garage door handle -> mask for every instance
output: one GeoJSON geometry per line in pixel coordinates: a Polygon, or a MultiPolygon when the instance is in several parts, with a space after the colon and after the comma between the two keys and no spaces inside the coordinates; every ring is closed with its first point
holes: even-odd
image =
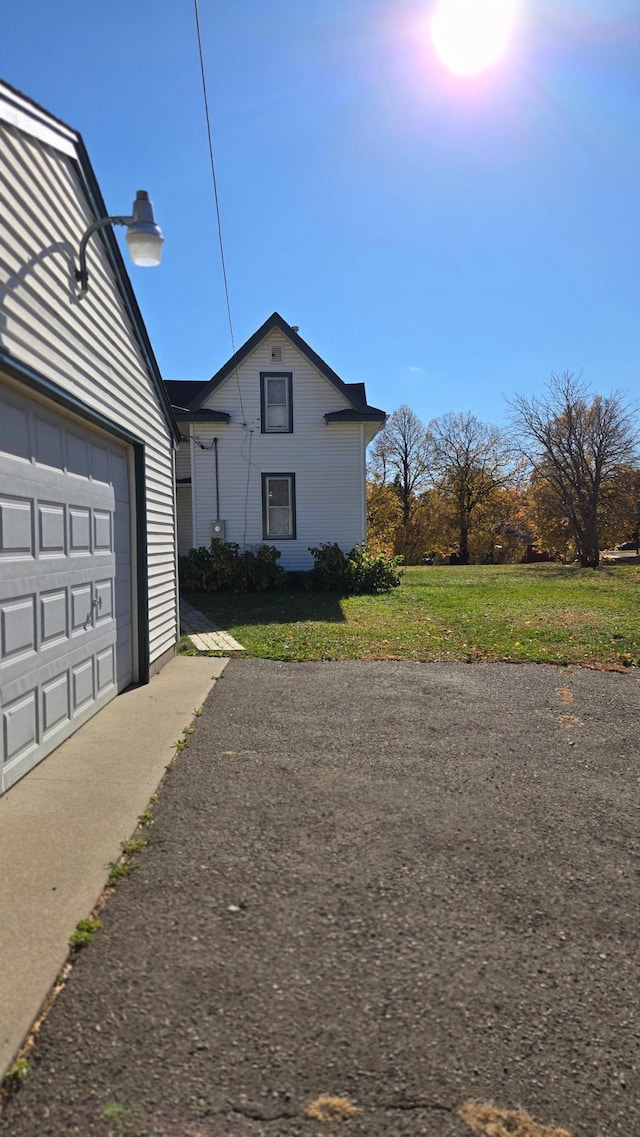
{"type": "Polygon", "coordinates": [[[102,597],[94,596],[92,600],[92,606],[97,609],[100,609],[102,605],[102,597]]]}

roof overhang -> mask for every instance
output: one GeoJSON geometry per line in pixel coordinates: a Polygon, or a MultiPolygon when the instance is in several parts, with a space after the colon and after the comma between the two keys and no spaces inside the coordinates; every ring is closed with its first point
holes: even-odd
{"type": "Polygon", "coordinates": [[[231,419],[231,415],[225,412],[204,409],[194,411],[188,410],[180,411],[174,410],[174,415],[177,422],[197,422],[201,423],[208,422],[228,424],[231,419]]]}
{"type": "Polygon", "coordinates": [[[382,425],[386,422],[386,413],[376,408],[369,408],[365,411],[360,411],[344,410],[326,413],[324,417],[327,424],[336,423],[350,423],[365,422],[382,425]]]}

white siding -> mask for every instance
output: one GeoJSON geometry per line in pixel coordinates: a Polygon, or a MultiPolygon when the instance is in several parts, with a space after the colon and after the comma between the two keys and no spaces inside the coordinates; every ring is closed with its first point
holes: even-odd
{"type": "MultiPolygon", "coordinates": [[[[5,123],[0,123],[0,181],[3,205],[0,292],[0,348],[145,442],[149,583],[150,662],[174,645],[177,635],[174,508],[173,503],[173,450],[171,436],[99,237],[92,238],[88,247],[90,293],[81,303],[75,299],[74,262],[83,232],[92,220],[76,166],[69,156],[5,123]]],[[[117,203],[119,209],[129,209],[129,203],[117,203]]]]}
{"type": "Polygon", "coordinates": [[[179,448],[176,454],[176,479],[179,480],[187,478],[191,479],[191,445],[189,441],[181,441],[179,448]]]}
{"type": "Polygon", "coordinates": [[[193,546],[192,505],[191,464],[191,443],[187,441],[182,441],[176,454],[176,516],[178,540],[178,551],[181,556],[189,551],[193,546]],[[185,479],[190,479],[186,483],[185,479]]]}
{"type": "MultiPolygon", "coordinates": [[[[361,423],[326,424],[324,414],[349,408],[348,400],[287,340],[275,330],[248,356],[233,375],[209,398],[209,407],[231,414],[229,426],[199,423],[192,428],[204,446],[210,446],[217,436],[220,480],[220,516],[226,523],[226,539],[248,547],[263,543],[261,473],[295,473],[297,531],[295,540],[268,541],[281,550],[281,564],[288,569],[308,569],[313,563],[308,547],[335,540],[346,552],[366,537],[366,521],[362,506],[365,483],[363,434],[361,423]],[[260,371],[284,371],[293,373],[293,434],[262,434],[260,416],[260,371]],[[271,342],[284,344],[284,359],[280,364],[271,362],[271,342]]],[[[216,516],[214,449],[194,448],[196,519],[195,545],[209,545],[211,535],[210,523],[216,516]]]]}

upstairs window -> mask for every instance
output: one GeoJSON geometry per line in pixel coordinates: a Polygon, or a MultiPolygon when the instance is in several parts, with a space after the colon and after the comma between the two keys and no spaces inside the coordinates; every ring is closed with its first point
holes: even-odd
{"type": "Polygon", "coordinates": [[[292,384],[292,372],[262,372],[260,377],[261,381],[261,427],[262,433],[291,433],[293,429],[292,384]]]}
{"type": "Polygon", "coordinates": [[[295,475],[291,473],[279,474],[262,474],[263,524],[263,539],[279,540],[295,539],[296,535],[295,500],[295,475]]]}

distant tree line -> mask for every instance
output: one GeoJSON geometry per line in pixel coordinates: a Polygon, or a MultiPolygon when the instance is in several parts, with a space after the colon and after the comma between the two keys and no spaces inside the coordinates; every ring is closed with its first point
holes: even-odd
{"type": "Polygon", "coordinates": [[[640,523],[640,427],[637,410],[620,391],[605,397],[593,392],[579,375],[567,372],[553,376],[541,397],[516,396],[510,403],[510,424],[506,429],[482,422],[470,413],[448,413],[424,425],[406,404],[395,410],[371,447],[368,474],[369,542],[387,552],[402,555],[406,564],[418,564],[434,553],[460,564],[510,562],[547,556],[562,559],[577,559],[583,567],[598,567],[601,549],[637,536],[640,523]]]}

